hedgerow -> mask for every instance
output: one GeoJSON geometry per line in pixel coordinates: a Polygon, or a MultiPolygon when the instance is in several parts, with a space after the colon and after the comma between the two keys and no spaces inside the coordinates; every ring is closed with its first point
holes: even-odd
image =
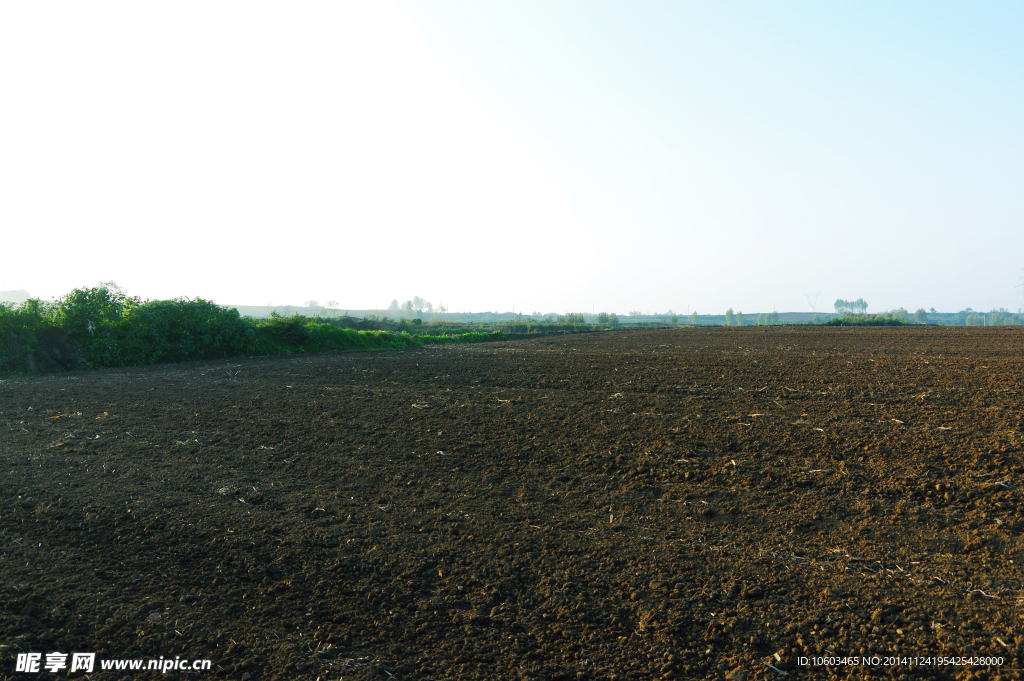
{"type": "Polygon", "coordinates": [[[507,334],[499,331],[491,332],[468,332],[459,334],[445,335],[425,335],[416,337],[425,344],[438,344],[478,342],[496,340],[507,338],[507,334]]]}
{"type": "Polygon", "coordinates": [[[360,330],[322,323],[299,316],[283,317],[276,315],[264,320],[241,317],[236,309],[222,307],[201,298],[145,301],[102,287],[76,290],[52,303],[32,299],[18,306],[0,305],[0,373],[35,373],[63,370],[146,365],[160,363],[314,351],[402,348],[419,346],[423,343],[407,333],[360,330]]]}
{"type": "Polygon", "coordinates": [[[18,306],[0,304],[0,373],[41,373],[64,370],[144,365],[234,357],[339,350],[366,350],[420,347],[425,344],[467,343],[504,339],[509,335],[501,331],[411,335],[407,329],[427,330],[423,324],[399,324],[391,330],[374,329],[380,320],[325,319],[273,314],[267,319],[242,318],[236,309],[222,307],[201,298],[145,301],[129,296],[115,288],[78,289],[52,303],[32,299],[18,306]]]}
{"type": "Polygon", "coordinates": [[[831,319],[823,324],[823,326],[908,326],[908,322],[895,318],[876,316],[867,317],[853,316],[841,317],[831,319]]]}

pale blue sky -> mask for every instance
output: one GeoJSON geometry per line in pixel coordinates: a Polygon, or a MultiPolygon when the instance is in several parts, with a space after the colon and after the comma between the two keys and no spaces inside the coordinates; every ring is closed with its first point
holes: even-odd
{"type": "Polygon", "coordinates": [[[419,295],[455,309],[568,311],[807,310],[804,293],[822,292],[816,308],[827,311],[834,299],[864,297],[874,311],[901,306],[953,310],[1021,307],[1020,275],[1024,274],[1024,100],[1024,5],[911,3],[456,2],[384,0],[372,3],[178,3],[161,6],[124,2],[7,4],[0,6],[0,85],[8,105],[0,109],[0,242],[11,253],[45,253],[45,259],[5,257],[0,265],[0,289],[23,286],[35,295],[50,296],[112,278],[142,297],[203,296],[222,303],[251,304],[338,300],[343,308],[362,308],[419,295]]]}
{"type": "Polygon", "coordinates": [[[435,50],[479,98],[523,137],[567,194],[608,260],[639,262],[623,285],[660,300],[663,285],[675,284],[693,304],[737,305],[755,309],[807,307],[801,293],[821,291],[824,299],[860,295],[879,306],[1019,307],[1020,294],[1012,289],[1024,266],[1024,146],[1022,142],[1024,59],[1024,6],[1018,4],[854,3],[508,2],[401,2],[401,6],[435,50]]]}

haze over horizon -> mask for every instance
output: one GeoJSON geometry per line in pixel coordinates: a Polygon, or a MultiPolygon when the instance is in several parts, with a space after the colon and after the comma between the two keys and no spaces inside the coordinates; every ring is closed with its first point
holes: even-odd
{"type": "Polygon", "coordinates": [[[1024,138],[1024,6],[1012,4],[859,3],[782,5],[776,3],[380,1],[372,3],[253,4],[11,3],[0,6],[0,182],[0,290],[22,289],[48,299],[110,279],[144,299],[196,296],[238,306],[337,300],[342,309],[381,308],[415,294],[455,310],[630,311],[811,310],[804,294],[820,292],[817,311],[829,311],[835,298],[865,298],[872,309],[1020,309],[1024,269],[1024,138]]]}

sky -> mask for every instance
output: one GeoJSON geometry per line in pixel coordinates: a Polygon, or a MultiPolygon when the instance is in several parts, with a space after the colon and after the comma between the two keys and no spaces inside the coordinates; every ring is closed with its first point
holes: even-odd
{"type": "Polygon", "coordinates": [[[1024,6],[1018,3],[744,2],[376,0],[372,2],[99,2],[0,3],[0,290],[20,288],[47,299],[110,279],[141,298],[203,297],[224,304],[255,305],[337,301],[342,309],[382,308],[417,295],[453,310],[626,312],[829,311],[835,298],[865,298],[874,312],[889,309],[1020,309],[1024,296],[1024,6]]]}

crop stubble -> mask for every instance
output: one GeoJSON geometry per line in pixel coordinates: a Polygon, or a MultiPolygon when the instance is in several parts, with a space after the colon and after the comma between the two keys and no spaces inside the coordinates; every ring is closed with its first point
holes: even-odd
{"type": "Polygon", "coordinates": [[[1021,332],[1017,329],[754,327],[632,331],[370,353],[327,353],[20,378],[0,381],[0,496],[2,678],[12,677],[16,651],[77,650],[112,658],[187,656],[214,660],[213,677],[265,679],[542,679],[801,678],[858,675],[916,678],[969,678],[979,667],[800,667],[798,656],[1002,656],[991,677],[1016,678],[1024,657],[1021,578],[1021,332]]]}

